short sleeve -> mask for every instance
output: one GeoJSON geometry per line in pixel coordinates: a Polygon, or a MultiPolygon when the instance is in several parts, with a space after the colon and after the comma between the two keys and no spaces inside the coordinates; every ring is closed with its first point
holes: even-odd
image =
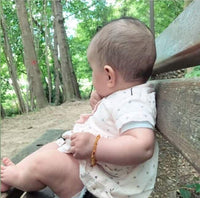
{"type": "Polygon", "coordinates": [[[147,91],[143,90],[136,90],[135,93],[133,91],[133,95],[124,97],[119,100],[116,106],[113,111],[112,116],[116,125],[117,129],[121,132],[122,127],[128,123],[133,122],[137,123],[140,122],[146,122],[148,123],[154,128],[156,120],[156,111],[155,96],[155,92],[152,92],[148,93],[147,91]]]}
{"type": "Polygon", "coordinates": [[[129,122],[123,125],[121,129],[121,133],[126,132],[128,130],[138,128],[145,128],[154,129],[154,127],[147,121],[142,121],[138,122],[132,121],[133,122],[129,122]]]}

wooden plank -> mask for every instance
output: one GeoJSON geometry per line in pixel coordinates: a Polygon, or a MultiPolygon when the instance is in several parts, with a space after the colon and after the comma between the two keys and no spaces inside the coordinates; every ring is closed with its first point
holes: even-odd
{"type": "Polygon", "coordinates": [[[153,75],[161,73],[189,67],[194,66],[200,64],[200,0],[195,0],[166,28],[156,39],[157,57],[153,72],[153,75]]]}
{"type": "Polygon", "coordinates": [[[200,77],[195,79],[184,79],[168,80],[154,81],[156,89],[157,107],[157,123],[156,127],[183,155],[193,166],[200,173],[200,113],[200,77]]]}

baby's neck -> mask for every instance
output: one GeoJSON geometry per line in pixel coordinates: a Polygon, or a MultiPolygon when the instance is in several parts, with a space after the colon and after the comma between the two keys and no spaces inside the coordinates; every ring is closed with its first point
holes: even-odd
{"type": "Polygon", "coordinates": [[[131,82],[127,82],[123,81],[119,83],[118,84],[116,87],[116,91],[127,89],[141,84],[143,84],[145,83],[140,80],[138,80],[131,82]]]}
{"type": "Polygon", "coordinates": [[[109,91],[110,91],[108,95],[107,96],[113,93],[118,91],[123,90],[136,86],[140,85],[145,83],[145,81],[140,80],[142,79],[135,80],[132,82],[127,82],[122,79],[124,78],[118,77],[116,83],[109,91]]]}

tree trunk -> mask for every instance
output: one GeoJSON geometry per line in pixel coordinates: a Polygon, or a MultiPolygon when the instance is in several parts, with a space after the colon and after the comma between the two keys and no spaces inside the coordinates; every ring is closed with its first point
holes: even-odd
{"type": "Polygon", "coordinates": [[[61,68],[63,87],[64,92],[63,95],[64,101],[69,100],[75,98],[80,98],[80,93],[78,87],[78,85],[75,74],[73,70],[69,49],[67,38],[64,26],[64,20],[62,12],[62,9],[61,0],[53,0],[53,9],[55,24],[55,30],[57,34],[57,36],[59,48],[61,63],[61,68]]]}
{"type": "Polygon", "coordinates": [[[12,51],[7,34],[7,28],[5,20],[3,14],[3,10],[0,4],[0,13],[1,13],[0,17],[1,25],[3,33],[4,39],[4,51],[8,67],[10,76],[11,77],[13,86],[18,99],[20,110],[21,113],[24,113],[29,110],[27,109],[26,111],[26,108],[24,100],[21,93],[19,85],[17,81],[17,75],[16,68],[16,64],[12,54],[12,51]]]}
{"type": "MultiPolygon", "coordinates": [[[[55,103],[56,105],[60,104],[60,88],[61,84],[60,79],[61,66],[60,62],[58,58],[58,48],[57,35],[56,30],[54,33],[54,52],[53,50],[54,54],[53,52],[54,62],[55,78],[55,103]]],[[[63,87],[61,87],[62,89],[62,93],[63,91],[63,87]]],[[[55,20],[54,22],[54,27],[55,25],[55,20]]],[[[55,30],[55,26],[54,29],[55,30]]]]}
{"type": "Polygon", "coordinates": [[[0,107],[1,114],[1,118],[5,118],[6,114],[4,109],[2,105],[2,103],[0,107]]]}
{"type": "Polygon", "coordinates": [[[50,37],[47,25],[48,23],[46,10],[47,8],[47,1],[45,0],[44,3],[44,16],[45,32],[45,60],[47,68],[48,80],[48,96],[49,100],[48,100],[51,105],[52,91],[52,82],[51,73],[49,59],[50,48],[49,45],[50,41],[49,40],[49,35],[50,37]]]}
{"type": "Polygon", "coordinates": [[[30,27],[28,22],[28,18],[27,11],[25,5],[25,0],[16,0],[16,6],[17,14],[21,31],[24,50],[24,57],[25,65],[27,70],[29,85],[32,89],[33,91],[33,95],[36,100],[36,107],[41,108],[47,106],[47,100],[45,96],[41,80],[41,75],[36,56],[36,54],[34,46],[33,36],[31,33],[30,27]]]}

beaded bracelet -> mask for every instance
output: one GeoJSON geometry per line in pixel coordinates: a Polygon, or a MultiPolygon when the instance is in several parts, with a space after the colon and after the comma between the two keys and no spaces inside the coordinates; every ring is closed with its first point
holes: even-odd
{"type": "Polygon", "coordinates": [[[92,167],[96,165],[96,160],[95,155],[97,147],[97,144],[100,138],[100,135],[98,135],[97,134],[96,139],[94,143],[93,149],[91,155],[91,165],[92,167]]]}

